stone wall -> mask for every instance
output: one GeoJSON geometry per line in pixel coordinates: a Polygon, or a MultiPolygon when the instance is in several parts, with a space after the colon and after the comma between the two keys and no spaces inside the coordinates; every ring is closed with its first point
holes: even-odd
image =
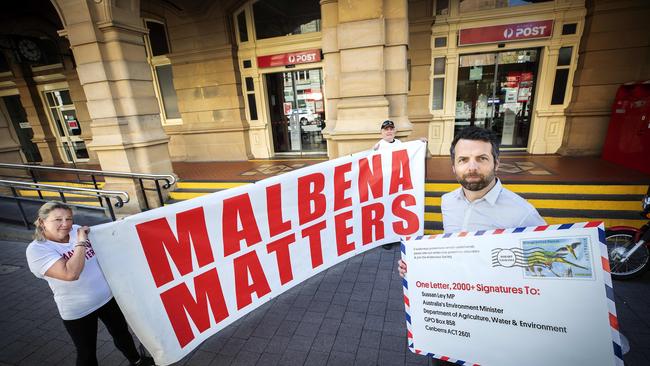
{"type": "Polygon", "coordinates": [[[647,0],[592,0],[586,2],[587,12],[584,35],[581,41],[578,67],[575,75],[572,99],[566,113],[567,117],[562,146],[558,153],[565,155],[600,155],[605,140],[612,106],[617,89],[624,82],[650,80],[650,4],[647,0]]]}

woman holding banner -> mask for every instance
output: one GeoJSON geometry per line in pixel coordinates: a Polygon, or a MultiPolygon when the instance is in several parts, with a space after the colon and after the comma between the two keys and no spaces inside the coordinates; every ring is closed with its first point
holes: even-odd
{"type": "Polygon", "coordinates": [[[39,209],[35,225],[34,239],[27,248],[26,254],[29,267],[36,277],[46,280],[53,292],[55,301],[65,327],[74,342],[77,353],[76,366],[97,365],[96,350],[97,328],[97,320],[101,319],[112,336],[116,347],[122,352],[132,365],[153,365],[153,358],[139,355],[124,317],[115,300],[100,268],[88,238],[89,227],[73,225],[73,214],[70,206],[59,202],[48,202],[39,209]]]}

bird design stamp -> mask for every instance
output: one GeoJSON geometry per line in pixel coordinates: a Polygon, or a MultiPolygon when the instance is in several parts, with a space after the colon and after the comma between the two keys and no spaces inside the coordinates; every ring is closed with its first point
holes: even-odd
{"type": "Polygon", "coordinates": [[[590,252],[590,243],[588,237],[567,237],[565,238],[539,239],[529,239],[521,240],[521,248],[493,248],[492,253],[492,267],[518,267],[524,269],[524,278],[570,278],[591,279],[594,275],[590,252]]]}

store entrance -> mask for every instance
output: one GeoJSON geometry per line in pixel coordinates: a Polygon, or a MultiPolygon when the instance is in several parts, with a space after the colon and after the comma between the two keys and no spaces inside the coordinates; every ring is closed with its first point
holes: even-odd
{"type": "Polygon", "coordinates": [[[527,148],[533,109],[534,91],[538,70],[539,49],[525,49],[520,50],[492,53],[465,55],[460,56],[459,65],[456,104],[455,133],[469,125],[483,127],[495,131],[499,137],[502,147],[511,148],[527,148]]]}
{"type": "Polygon", "coordinates": [[[89,157],[88,151],[85,143],[81,136],[82,131],[76,115],[76,110],[70,95],[69,90],[59,90],[45,93],[47,103],[50,115],[51,121],[55,128],[58,145],[62,153],[61,155],[67,163],[73,163],[81,161],[88,161],[89,157]]]}
{"type": "Polygon", "coordinates": [[[322,154],[326,153],[326,144],[321,132],[325,125],[325,117],[322,90],[322,69],[317,69],[267,74],[266,82],[274,148],[276,155],[299,155],[322,154]]]}

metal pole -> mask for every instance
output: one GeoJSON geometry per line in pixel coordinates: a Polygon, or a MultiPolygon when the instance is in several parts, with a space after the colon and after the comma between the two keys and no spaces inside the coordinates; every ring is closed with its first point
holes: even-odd
{"type": "MultiPolygon", "coordinates": [[[[95,189],[99,189],[98,186],[95,175],[93,174],[91,174],[91,178],[93,183],[93,185],[95,189]]],[[[100,196],[98,194],[98,200],[101,206],[103,207],[103,202],[100,196]]]]}
{"type": "Polygon", "coordinates": [[[63,191],[59,191],[59,195],[62,201],[62,202],[66,203],[66,199],[64,195],[63,191]]]}
{"type": "Polygon", "coordinates": [[[158,196],[160,204],[160,208],[161,207],[164,205],[163,198],[159,182],[157,179],[154,179],[155,185],[156,185],[156,189],[158,196]]]}
{"type": "Polygon", "coordinates": [[[493,83],[492,104],[492,115],[490,119],[490,126],[484,126],[488,129],[492,129],[492,125],[494,124],[494,120],[496,111],[496,104],[495,102],[498,79],[499,53],[498,51],[496,54],[495,52],[495,67],[493,83]]]}
{"type": "Polygon", "coordinates": [[[109,210],[110,216],[112,220],[112,221],[116,221],[115,214],[113,208],[111,204],[110,199],[108,196],[105,196],[106,203],[109,210]]]}
{"type": "Polygon", "coordinates": [[[143,183],[143,179],[142,178],[138,178],[138,181],[142,192],[146,210],[148,210],[150,209],[149,205],[145,188],[143,183]]]}
{"type": "Polygon", "coordinates": [[[16,202],[20,211],[24,226],[29,230],[30,229],[30,225],[28,221],[25,213],[20,200],[14,187],[11,187],[12,192],[15,198],[16,198],[16,202]]]}
{"type": "MultiPolygon", "coordinates": [[[[28,168],[29,173],[32,178],[32,179],[34,183],[38,183],[38,182],[33,170],[28,168]]],[[[37,192],[39,196],[40,199],[44,199],[43,198],[42,194],[40,190],[37,190],[37,192]]]]}

